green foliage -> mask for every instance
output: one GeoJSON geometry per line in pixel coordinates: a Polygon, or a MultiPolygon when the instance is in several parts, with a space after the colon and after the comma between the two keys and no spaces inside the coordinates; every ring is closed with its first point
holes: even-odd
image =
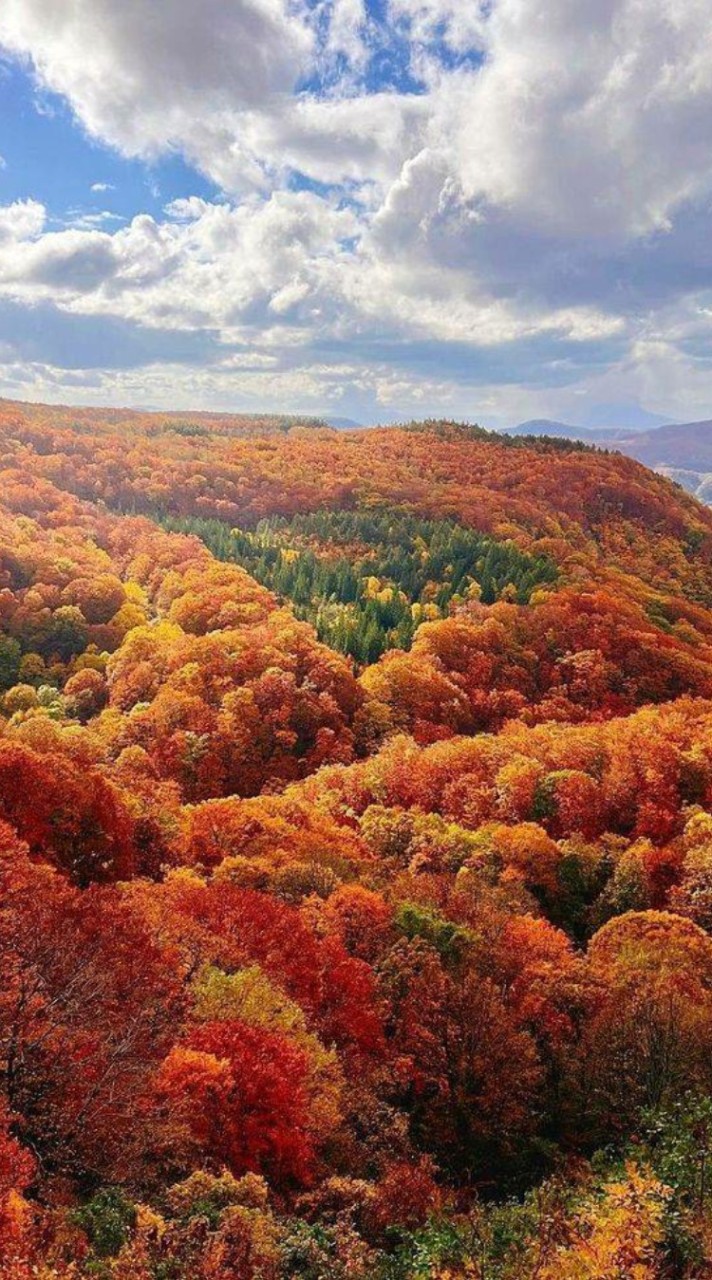
{"type": "Polygon", "coordinates": [[[576,849],[575,842],[561,842],[562,857],[557,868],[558,892],[556,896],[557,901],[550,904],[550,918],[580,944],[590,935],[591,927],[592,905],[604,891],[607,882],[611,875],[611,868],[606,857],[601,855],[594,866],[576,849]]]}
{"type": "Polygon", "coordinates": [[[98,1192],[89,1202],[76,1211],[73,1216],[76,1223],[88,1236],[94,1252],[101,1258],[114,1256],[128,1242],[136,1220],[136,1211],[134,1205],[118,1187],[107,1187],[98,1192]]]}
{"type": "Polygon", "coordinates": [[[555,451],[563,453],[574,452],[594,452],[596,447],[579,440],[547,435],[523,435],[508,437],[508,442],[515,447],[555,451]]]}
{"type": "Polygon", "coordinates": [[[475,423],[469,423],[446,419],[426,419],[424,420],[414,420],[404,424],[399,424],[399,429],[405,430],[415,434],[425,434],[434,435],[440,438],[456,440],[461,439],[483,442],[491,441],[501,443],[510,439],[506,436],[500,436],[497,432],[486,429],[475,423]]]}
{"type": "Polygon", "coordinates": [[[71,605],[63,605],[56,609],[53,614],[45,636],[38,645],[39,652],[46,657],[57,655],[63,661],[68,661],[73,657],[83,652],[87,645],[87,624],[79,608],[71,605]]]}
{"type": "Polygon", "coordinates": [[[644,1119],[647,1135],[646,1142],[652,1166],[662,1181],[671,1186],[692,1206],[701,1209],[712,1200],[712,1097],[687,1094],[664,1109],[647,1113],[644,1119]]]}
{"type": "Polygon", "coordinates": [[[170,1188],[166,1198],[170,1211],[185,1222],[198,1217],[204,1219],[213,1230],[217,1228],[226,1209],[238,1205],[251,1209],[266,1209],[268,1202],[268,1190],[265,1181],[252,1173],[237,1179],[226,1169],[219,1176],[198,1169],[186,1179],[170,1188]]]}
{"type": "Polygon", "coordinates": [[[303,1011],[269,980],[258,965],[252,965],[231,973],[225,973],[213,966],[206,966],[193,981],[194,1015],[200,1021],[217,1021],[239,1019],[253,1025],[274,1028],[298,1038],[306,1033],[306,1021],[303,1011]]]}
{"type": "Polygon", "coordinates": [[[428,1224],[426,1228],[407,1235],[391,1257],[385,1259],[379,1274],[379,1280],[426,1280],[434,1274],[435,1268],[463,1266],[472,1255],[472,1240],[470,1232],[448,1219],[437,1219],[428,1224]]]}
{"type": "MultiPolygon", "coordinates": [[[[285,434],[294,429],[324,429],[327,425],[323,419],[296,415],[246,414],[208,414],[206,422],[189,418],[183,419],[169,417],[149,427],[148,434],[155,436],[174,434],[187,439],[193,438],[210,440],[220,436],[234,437],[274,433],[285,434]]],[[[80,424],[73,424],[73,430],[85,432],[90,429],[80,424]]]]}
{"type": "Polygon", "coordinates": [[[401,429],[417,434],[430,434],[449,441],[469,440],[481,443],[489,443],[513,449],[536,449],[540,451],[553,450],[563,453],[568,452],[594,452],[595,447],[582,441],[557,436],[537,435],[521,435],[502,433],[484,428],[479,425],[449,420],[428,419],[421,421],[413,421],[403,425],[401,429]]]}
{"type": "Polygon", "coordinates": [[[525,605],[538,585],[556,580],[556,568],[546,557],[530,557],[509,541],[499,541],[450,520],[426,520],[392,509],[371,511],[324,511],[294,517],[291,522],[279,516],[261,521],[255,530],[231,529],[219,520],[168,517],[163,521],[169,530],[197,534],[219,560],[238,562],[258,581],[292,603],[297,616],[314,624],[321,641],[365,664],[375,662],[388,648],[409,649],[419,623],[431,616],[444,616],[473,592],[487,605],[505,596],[525,605]]]}
{"type": "Polygon", "coordinates": [[[164,429],[180,436],[191,438],[192,437],[208,438],[211,433],[208,428],[197,423],[178,421],[168,421],[164,429]]]}
{"type": "Polygon", "coordinates": [[[436,950],[443,960],[455,961],[460,958],[470,940],[469,931],[440,915],[437,911],[423,907],[414,903],[407,902],[399,905],[394,918],[394,925],[409,939],[420,938],[427,942],[436,950]]]}
{"type": "Polygon", "coordinates": [[[332,1280],[337,1276],[336,1245],[332,1231],[317,1224],[310,1224],[300,1219],[295,1219],[289,1226],[281,1242],[280,1276],[285,1280],[332,1280]]]}
{"type": "Polygon", "coordinates": [[[535,790],[532,807],[532,820],[538,823],[542,823],[556,815],[555,779],[549,775],[537,783],[535,790]]]}
{"type": "Polygon", "coordinates": [[[13,637],[2,635],[0,639],[0,690],[6,690],[15,685],[18,679],[22,651],[19,642],[13,637]]]}
{"type": "MultiPolygon", "coordinates": [[[[712,1201],[712,1097],[688,1092],[668,1106],[643,1113],[642,1126],[645,1132],[642,1151],[656,1175],[671,1191],[665,1214],[666,1253],[674,1275],[690,1275],[690,1268],[703,1263],[706,1254],[700,1230],[707,1217],[712,1201]]],[[[639,1160],[641,1152],[639,1146],[634,1153],[639,1160]]]]}
{"type": "MultiPolygon", "coordinates": [[[[495,1280],[521,1280],[524,1261],[533,1237],[539,1225],[540,1209],[534,1196],[529,1196],[523,1202],[507,1201],[500,1204],[476,1204],[467,1217],[436,1217],[419,1230],[406,1235],[391,1257],[385,1259],[378,1274],[379,1280],[428,1280],[435,1275],[469,1275],[495,1280]]],[[[546,1205],[546,1187],[542,1194],[542,1204],[546,1205]]]]}

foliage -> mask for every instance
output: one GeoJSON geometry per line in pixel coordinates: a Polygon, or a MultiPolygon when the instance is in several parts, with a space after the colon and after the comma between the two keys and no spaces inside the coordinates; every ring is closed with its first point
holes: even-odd
{"type": "Polygon", "coordinates": [[[136,1223],[136,1208],[118,1188],[107,1187],[103,1189],[74,1213],[74,1221],[85,1232],[96,1255],[101,1258],[116,1255],[129,1238],[136,1223]]]}
{"type": "Polygon", "coordinates": [[[450,521],[427,521],[391,510],[363,512],[319,512],[287,520],[274,518],[261,521],[254,533],[236,528],[230,530],[217,520],[164,518],[164,528],[199,536],[218,559],[238,563],[265,586],[294,605],[297,616],[314,624],[319,640],[365,664],[376,661],[388,648],[409,649],[419,622],[447,615],[468,599],[478,599],[488,605],[501,598],[527,604],[535,587],[556,580],[556,568],[546,556],[535,558],[520,551],[513,542],[498,542],[450,521]]]}
{"type": "Polygon", "coordinates": [[[712,513],[622,456],[499,437],[467,425],[431,423],[352,434],[293,419],[127,413],[2,404],[0,420],[0,1272],[10,1280],[287,1280],[410,1280],[692,1280],[712,1267],[709,1149],[712,1047],[712,513]]]}

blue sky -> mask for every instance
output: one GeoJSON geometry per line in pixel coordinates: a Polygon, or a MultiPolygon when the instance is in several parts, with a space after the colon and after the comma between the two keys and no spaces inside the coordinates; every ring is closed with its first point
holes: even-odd
{"type": "Polygon", "coordinates": [[[712,10],[691,0],[610,0],[319,0],[2,0],[0,30],[0,394],[29,399],[335,414],[370,422],[445,414],[500,425],[537,415],[611,426],[706,417],[712,413],[712,10]]]}
{"type": "Polygon", "coordinates": [[[193,167],[187,165],[180,154],[161,155],[151,162],[128,158],[86,133],[62,97],[39,88],[28,67],[7,58],[0,66],[0,154],[5,162],[0,174],[0,200],[4,205],[30,196],[46,205],[50,227],[62,228],[82,213],[89,215],[109,211],[121,222],[143,211],[160,218],[166,203],[186,194],[211,199],[219,198],[219,190],[193,167]]]}

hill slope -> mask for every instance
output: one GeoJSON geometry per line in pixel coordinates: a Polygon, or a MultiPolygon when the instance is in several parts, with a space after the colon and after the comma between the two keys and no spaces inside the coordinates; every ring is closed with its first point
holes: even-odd
{"type": "Polygon", "coordinates": [[[375,1280],[492,1274],[503,1280],[555,1280],[645,1263],[649,1280],[708,1263],[711,1214],[705,1190],[689,1197],[701,1155],[708,1160],[712,1049],[712,511],[631,458],[561,441],[523,441],[448,422],[351,432],[295,421],[77,411],[5,403],[0,412],[0,1102],[0,1265],[8,1275],[51,1280],[328,1277],[375,1280]]]}
{"type": "Polygon", "coordinates": [[[588,430],[546,420],[531,420],[511,429],[511,433],[519,436],[546,435],[582,441],[596,447],[615,449],[672,478],[703,501],[709,501],[712,493],[712,420],[659,427],[646,431],[627,432],[622,429],[588,430]]]}

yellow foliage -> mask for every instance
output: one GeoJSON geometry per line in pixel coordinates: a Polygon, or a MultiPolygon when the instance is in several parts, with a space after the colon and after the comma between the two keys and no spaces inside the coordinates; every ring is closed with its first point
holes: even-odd
{"type": "Polygon", "coordinates": [[[315,1129],[322,1136],[338,1127],[342,1113],[341,1102],[343,1079],[337,1055],[333,1050],[327,1050],[317,1036],[308,1030],[304,1012],[255,964],[228,975],[214,966],[206,966],[195,979],[192,987],[194,999],[193,1016],[199,1021],[217,1021],[234,1019],[288,1036],[306,1053],[309,1064],[309,1086],[312,1102],[312,1112],[316,1119],[315,1129]]]}
{"type": "Polygon", "coordinates": [[[669,1193],[667,1188],[648,1173],[630,1164],[626,1170],[626,1180],[609,1184],[605,1189],[602,1199],[589,1205],[571,1231],[575,1238],[556,1251],[555,1255],[537,1274],[541,1280],[660,1280],[660,1247],[664,1238],[664,1214],[669,1193]]]}
{"type": "Polygon", "coordinates": [[[280,1031],[298,1040],[307,1035],[305,1015],[299,1006],[288,998],[264,973],[258,965],[252,965],[229,974],[211,966],[204,968],[193,984],[194,1016],[201,1021],[238,1019],[252,1025],[280,1031]]]}
{"type": "Polygon", "coordinates": [[[131,603],[127,601],[120,608],[111,620],[111,625],[124,635],[135,628],[145,625],[147,618],[146,610],[137,603],[131,603]]]}

